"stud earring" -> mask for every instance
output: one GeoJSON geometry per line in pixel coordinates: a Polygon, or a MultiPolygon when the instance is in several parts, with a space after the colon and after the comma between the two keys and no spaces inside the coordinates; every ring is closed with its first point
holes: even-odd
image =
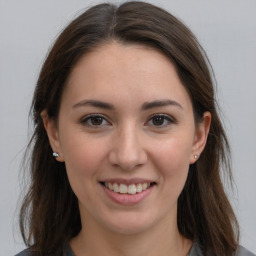
{"type": "Polygon", "coordinates": [[[58,158],[59,156],[58,152],[53,152],[53,156],[54,158],[58,158]]]}
{"type": "Polygon", "coordinates": [[[197,159],[199,158],[199,155],[195,154],[194,153],[194,158],[197,159]]]}

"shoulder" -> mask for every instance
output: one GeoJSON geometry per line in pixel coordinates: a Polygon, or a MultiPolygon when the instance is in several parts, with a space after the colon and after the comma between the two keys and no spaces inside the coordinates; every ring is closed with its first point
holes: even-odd
{"type": "MultiPolygon", "coordinates": [[[[191,249],[189,254],[187,255],[190,256],[204,256],[203,251],[199,244],[197,243],[195,243],[191,249]]],[[[256,255],[252,253],[243,247],[241,246],[239,246],[235,254],[235,256],[256,256],[256,255]]]]}
{"type": "Polygon", "coordinates": [[[15,255],[16,256],[35,256],[38,254],[34,252],[32,252],[28,249],[26,249],[15,255]]]}
{"type": "Polygon", "coordinates": [[[242,246],[238,246],[240,247],[238,248],[236,256],[256,256],[256,255],[252,253],[243,247],[242,246]]]}
{"type": "MultiPolygon", "coordinates": [[[[75,256],[68,242],[61,250],[62,251],[58,253],[48,254],[44,256],[75,256]]],[[[34,252],[28,249],[26,249],[21,252],[15,255],[16,256],[40,256],[42,255],[38,252],[35,252],[34,250],[34,252]]]]}
{"type": "MultiPolygon", "coordinates": [[[[40,256],[42,255],[38,252],[32,251],[28,249],[26,249],[15,255],[16,256],[40,256]]],[[[55,255],[49,254],[46,255],[49,256],[53,256],[55,255]]]]}

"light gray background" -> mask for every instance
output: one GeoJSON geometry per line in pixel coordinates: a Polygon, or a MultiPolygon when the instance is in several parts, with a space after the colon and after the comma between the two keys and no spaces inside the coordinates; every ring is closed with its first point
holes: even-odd
{"type": "MultiPolygon", "coordinates": [[[[256,167],[255,163],[256,155],[256,66],[256,0],[152,0],[148,2],[160,5],[179,17],[188,25],[197,36],[208,54],[214,68],[219,88],[218,97],[223,110],[226,129],[231,143],[233,156],[233,169],[238,193],[231,195],[232,203],[241,225],[241,244],[256,254],[256,167]]],[[[50,45],[64,26],[85,8],[101,1],[72,0],[0,0],[0,140],[1,144],[0,165],[1,170],[0,187],[0,256],[13,255],[24,248],[18,229],[17,211],[16,207],[21,190],[19,173],[22,156],[25,147],[31,134],[28,130],[28,113],[36,80],[45,55],[50,45]]]]}

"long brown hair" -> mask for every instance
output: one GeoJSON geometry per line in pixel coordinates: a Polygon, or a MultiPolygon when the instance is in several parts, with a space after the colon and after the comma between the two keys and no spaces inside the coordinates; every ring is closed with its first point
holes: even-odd
{"type": "Polygon", "coordinates": [[[233,210],[225,193],[221,178],[221,169],[232,180],[229,162],[229,145],[217,111],[211,66],[205,53],[195,37],[185,25],[165,10],[144,2],[127,2],[119,6],[111,4],[101,4],[93,7],[82,14],[68,25],[59,36],[49,53],[42,67],[37,83],[31,108],[35,129],[34,134],[29,145],[32,150],[29,156],[30,166],[31,184],[22,205],[20,216],[20,227],[23,238],[27,246],[31,246],[42,254],[51,253],[58,253],[64,244],[79,233],[81,226],[78,201],[69,184],[64,163],[57,162],[52,156],[52,152],[41,116],[41,111],[46,110],[50,118],[57,120],[61,98],[67,80],[73,68],[81,57],[98,46],[113,40],[126,44],[133,43],[151,46],[166,55],[175,66],[180,79],[190,96],[193,105],[195,120],[199,123],[205,111],[211,111],[212,121],[206,146],[200,158],[195,164],[190,166],[189,174],[184,188],[178,200],[178,228],[182,235],[200,244],[205,255],[219,255],[228,256],[233,255],[238,245],[238,225],[233,210]]]}

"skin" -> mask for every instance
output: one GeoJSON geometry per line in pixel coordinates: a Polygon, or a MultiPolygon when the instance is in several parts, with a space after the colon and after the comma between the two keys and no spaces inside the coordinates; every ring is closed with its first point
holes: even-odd
{"type": "Polygon", "coordinates": [[[177,226],[177,200],[184,186],[188,174],[189,166],[197,161],[194,155],[200,155],[205,145],[210,125],[211,117],[210,113],[206,112],[203,119],[199,124],[195,124],[191,100],[185,88],[180,81],[173,65],[166,56],[156,50],[140,45],[125,45],[115,42],[110,42],[99,47],[83,57],[74,68],[70,76],[62,97],[57,127],[54,121],[48,118],[45,110],[42,115],[53,151],[57,151],[61,156],[56,160],[65,162],[70,183],[74,192],[78,198],[82,223],[82,230],[78,236],[71,240],[71,247],[76,255],[145,255],[154,256],[186,255],[193,243],[180,235],[177,226]],[[112,201],[107,195],[99,182],[116,178],[128,180],[132,178],[146,179],[156,183],[147,197],[137,204],[123,205],[112,201]],[[145,103],[168,100],[173,102],[164,106],[152,106],[145,109],[145,103]],[[84,104],[85,100],[98,101],[110,104],[112,108],[108,109],[88,103],[84,104]],[[102,114],[98,119],[90,119],[89,114],[102,114]],[[164,114],[160,119],[155,117],[164,114]]]}

